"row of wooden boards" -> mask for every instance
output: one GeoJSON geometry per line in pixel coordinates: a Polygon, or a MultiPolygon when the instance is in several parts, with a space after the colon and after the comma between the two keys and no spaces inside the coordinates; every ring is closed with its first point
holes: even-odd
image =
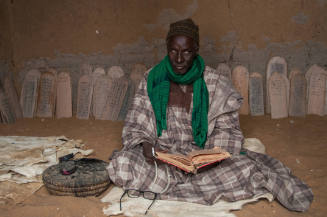
{"type": "MultiPolygon", "coordinates": [[[[240,109],[240,114],[250,114],[254,116],[264,115],[265,111],[273,118],[283,118],[289,116],[304,116],[308,114],[327,115],[327,91],[326,70],[316,65],[311,66],[305,74],[297,70],[292,70],[287,77],[287,63],[282,57],[272,57],[267,65],[266,80],[265,85],[261,74],[257,72],[249,73],[246,67],[240,65],[231,70],[227,64],[222,63],[218,65],[217,72],[230,78],[236,89],[240,92],[244,99],[243,103],[240,109]]],[[[72,117],[72,90],[70,73],[62,72],[58,74],[54,69],[42,73],[34,69],[27,72],[24,80],[19,100],[11,79],[6,78],[0,88],[0,122],[11,123],[17,118],[24,117],[31,118],[36,117],[55,118],[72,117]]],[[[136,64],[128,77],[119,66],[112,66],[107,72],[101,67],[92,70],[88,66],[83,70],[83,74],[78,81],[76,118],[87,119],[91,117],[102,120],[123,120],[134,95],[139,82],[147,68],[141,64],[136,64]]]]}
{"type": "Polygon", "coordinates": [[[254,116],[264,115],[264,113],[271,114],[272,119],[283,118],[290,116],[304,116],[307,114],[313,114],[322,116],[327,114],[327,71],[317,65],[312,65],[305,74],[296,69],[291,70],[288,77],[287,64],[284,58],[280,57],[272,57],[268,63],[267,68],[265,86],[263,80],[262,73],[254,72],[249,75],[247,68],[243,66],[237,66],[231,71],[227,64],[219,64],[217,69],[218,73],[223,73],[231,79],[235,87],[241,94],[244,100],[239,112],[242,114],[246,115],[250,114],[254,116]]]}
{"type": "MultiPolygon", "coordinates": [[[[28,71],[23,82],[19,101],[11,79],[5,78],[5,87],[0,89],[0,106],[1,122],[6,123],[13,123],[15,119],[20,117],[31,118],[35,117],[46,118],[63,118],[72,117],[72,87],[70,74],[66,72],[61,72],[58,74],[53,70],[41,73],[38,69],[28,71]]],[[[76,117],[80,119],[87,119],[92,116],[96,119],[103,120],[122,120],[126,116],[128,108],[137,86],[143,75],[146,70],[145,66],[140,64],[136,64],[129,78],[119,66],[113,66],[107,72],[100,67],[81,76],[78,82],[77,105],[76,117]]]]}
{"type": "MultiPolygon", "coordinates": [[[[119,66],[113,66],[106,73],[104,69],[100,67],[81,76],[78,82],[77,105],[77,110],[76,117],[80,119],[87,119],[92,116],[96,119],[105,120],[121,120],[126,116],[128,108],[137,86],[143,75],[146,70],[145,66],[140,64],[136,64],[129,78],[119,66]]],[[[50,118],[54,117],[59,118],[72,117],[72,88],[70,75],[66,72],[62,72],[58,74],[54,70],[41,73],[40,71],[35,69],[27,72],[23,83],[19,103],[17,97],[17,93],[14,94],[16,99],[16,103],[8,103],[8,92],[3,91],[7,101],[5,108],[9,107],[3,113],[12,118],[8,121],[3,118],[5,123],[10,123],[14,122],[15,118],[23,117],[30,118],[36,117],[45,118],[50,118]],[[16,116],[13,112],[13,107],[18,108],[20,115],[16,116]]],[[[13,87],[12,81],[10,87],[13,87]]]]}

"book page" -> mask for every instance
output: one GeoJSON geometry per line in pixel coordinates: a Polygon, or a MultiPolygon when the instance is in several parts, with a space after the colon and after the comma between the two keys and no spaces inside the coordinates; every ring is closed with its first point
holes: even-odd
{"type": "Polygon", "coordinates": [[[214,147],[213,149],[209,149],[199,150],[193,151],[188,154],[188,156],[191,160],[193,165],[208,163],[217,161],[225,159],[231,156],[229,153],[219,147],[214,147]]]}
{"type": "Polygon", "coordinates": [[[226,151],[219,147],[215,147],[211,149],[209,149],[195,150],[190,152],[187,156],[191,159],[195,156],[200,155],[207,155],[221,153],[225,152],[226,151]]]}
{"type": "Polygon", "coordinates": [[[173,165],[187,172],[197,173],[197,168],[204,167],[213,163],[218,162],[231,156],[230,154],[219,147],[215,147],[212,149],[197,150],[190,152],[187,156],[180,154],[172,154],[160,152],[156,152],[156,158],[165,162],[166,163],[173,165]]]}
{"type": "Polygon", "coordinates": [[[187,172],[193,172],[195,168],[188,157],[180,154],[172,154],[160,152],[156,152],[156,158],[165,162],[169,164],[171,164],[187,172]]]}
{"type": "Polygon", "coordinates": [[[190,159],[186,156],[179,154],[172,154],[160,152],[156,152],[158,158],[167,159],[172,159],[181,163],[182,163],[186,165],[192,165],[190,159]]]}
{"type": "Polygon", "coordinates": [[[192,161],[193,165],[199,165],[203,164],[210,163],[223,160],[231,156],[230,155],[228,152],[223,152],[225,153],[210,154],[198,155],[192,158],[192,161]]]}

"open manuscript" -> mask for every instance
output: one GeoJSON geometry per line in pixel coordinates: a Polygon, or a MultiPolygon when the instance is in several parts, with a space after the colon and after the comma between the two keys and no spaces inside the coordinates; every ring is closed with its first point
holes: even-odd
{"type": "Polygon", "coordinates": [[[221,161],[230,157],[231,157],[230,153],[229,153],[222,149],[218,147],[216,147],[212,149],[196,150],[191,152],[186,155],[179,154],[175,154],[160,152],[155,152],[156,154],[156,158],[168,164],[170,164],[179,168],[180,169],[184,170],[185,172],[190,173],[196,174],[200,168],[203,168],[208,166],[212,166],[217,163],[221,161]]]}

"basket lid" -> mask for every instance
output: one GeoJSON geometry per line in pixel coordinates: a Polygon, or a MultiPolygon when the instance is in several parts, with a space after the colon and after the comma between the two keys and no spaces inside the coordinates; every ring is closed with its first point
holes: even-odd
{"type": "Polygon", "coordinates": [[[106,168],[108,164],[107,162],[98,159],[88,158],[81,158],[83,159],[73,160],[74,164],[74,171],[71,172],[71,174],[63,173],[63,168],[67,167],[69,161],[63,161],[58,164],[51,166],[44,171],[42,175],[43,182],[47,186],[51,185],[52,189],[55,186],[59,188],[61,187],[66,189],[72,188],[76,189],[80,188],[87,189],[87,186],[91,188],[98,185],[102,185],[106,183],[109,185],[110,183],[109,175],[106,168]]]}

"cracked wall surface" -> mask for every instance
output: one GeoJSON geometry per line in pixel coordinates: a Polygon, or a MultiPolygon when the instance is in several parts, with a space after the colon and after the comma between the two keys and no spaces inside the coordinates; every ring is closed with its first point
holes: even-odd
{"type": "Polygon", "coordinates": [[[78,1],[60,0],[56,1],[44,0],[19,1],[14,0],[0,0],[0,23],[2,27],[1,36],[0,61],[0,75],[10,71],[14,75],[17,85],[21,83],[28,69],[37,68],[44,70],[48,68],[55,68],[59,71],[68,71],[72,74],[73,87],[76,91],[76,83],[81,74],[80,67],[83,63],[88,63],[95,67],[100,66],[107,68],[113,65],[120,65],[128,74],[135,63],[143,63],[149,68],[160,61],[166,55],[165,38],[169,24],[174,21],[191,16],[200,27],[200,53],[204,58],[206,64],[215,68],[221,62],[226,62],[232,67],[241,64],[249,68],[249,72],[258,72],[264,75],[269,58],[277,55],[285,58],[289,66],[289,70],[297,68],[304,72],[314,63],[327,68],[327,12],[327,4],[325,0],[294,0],[290,1],[276,0],[228,0],[220,1],[200,0],[159,1],[109,0],[82,0],[78,1]]]}

